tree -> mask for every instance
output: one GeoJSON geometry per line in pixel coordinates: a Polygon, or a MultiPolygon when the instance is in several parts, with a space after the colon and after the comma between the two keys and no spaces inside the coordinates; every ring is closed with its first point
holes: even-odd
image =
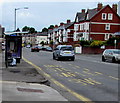
{"type": "Polygon", "coordinates": [[[22,31],[29,31],[30,27],[25,26],[25,27],[22,28],[22,31]]]}
{"type": "Polygon", "coordinates": [[[42,44],[43,47],[45,43],[44,42],[43,40],[40,44],[42,44]]]}
{"type": "Polygon", "coordinates": [[[47,28],[43,28],[42,31],[43,32],[48,32],[48,29],[47,28]]]}
{"type": "Polygon", "coordinates": [[[32,27],[28,27],[26,26],[22,28],[22,31],[28,31],[26,32],[33,34],[31,33],[36,33],[37,31],[32,27]]]}
{"type": "Polygon", "coordinates": [[[16,31],[19,32],[20,30],[18,27],[16,31]]]}
{"type": "Polygon", "coordinates": [[[54,25],[51,25],[47,28],[49,29],[53,29],[54,27],[54,25]]]}
{"type": "Polygon", "coordinates": [[[35,30],[32,26],[29,30],[29,33],[32,33],[30,34],[35,33],[35,30]]]}

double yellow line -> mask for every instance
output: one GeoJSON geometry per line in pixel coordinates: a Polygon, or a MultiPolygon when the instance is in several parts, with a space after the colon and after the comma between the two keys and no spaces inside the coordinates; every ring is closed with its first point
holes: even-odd
{"type": "Polygon", "coordinates": [[[80,100],[86,103],[90,102],[88,103],[95,103],[93,101],[87,98],[82,95],[75,92],[71,90],[64,85],[59,82],[51,77],[50,75],[44,72],[41,68],[29,61],[23,57],[23,60],[28,63],[34,67],[36,67],[34,68],[39,70],[42,71],[42,72],[44,75],[45,76],[48,78],[54,83],[58,86],[59,86],[64,89],[66,90],[74,96],[78,98],[80,100]]]}

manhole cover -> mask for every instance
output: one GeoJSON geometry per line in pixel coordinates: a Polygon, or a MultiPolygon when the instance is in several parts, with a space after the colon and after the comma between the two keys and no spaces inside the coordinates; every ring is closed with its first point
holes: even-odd
{"type": "Polygon", "coordinates": [[[35,92],[40,93],[44,93],[43,90],[37,89],[24,88],[17,88],[18,91],[25,92],[35,92]]]}

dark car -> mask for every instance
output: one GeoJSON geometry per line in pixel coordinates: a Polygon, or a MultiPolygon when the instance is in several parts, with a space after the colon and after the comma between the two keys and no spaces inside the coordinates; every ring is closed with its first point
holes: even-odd
{"type": "Polygon", "coordinates": [[[40,50],[39,46],[34,46],[31,48],[31,52],[36,52],[34,51],[38,52],[40,51],[40,50]]]}
{"type": "Polygon", "coordinates": [[[51,47],[47,47],[46,50],[47,51],[51,51],[52,53],[53,49],[51,47]]]}
{"type": "Polygon", "coordinates": [[[47,47],[42,46],[42,49],[40,50],[46,51],[46,49],[47,47]]]}

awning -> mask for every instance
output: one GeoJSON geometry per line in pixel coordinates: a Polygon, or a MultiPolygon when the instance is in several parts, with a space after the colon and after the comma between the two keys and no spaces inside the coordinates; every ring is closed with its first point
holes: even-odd
{"type": "Polygon", "coordinates": [[[9,35],[22,34],[27,34],[29,32],[4,32],[5,35],[9,35]]]}

